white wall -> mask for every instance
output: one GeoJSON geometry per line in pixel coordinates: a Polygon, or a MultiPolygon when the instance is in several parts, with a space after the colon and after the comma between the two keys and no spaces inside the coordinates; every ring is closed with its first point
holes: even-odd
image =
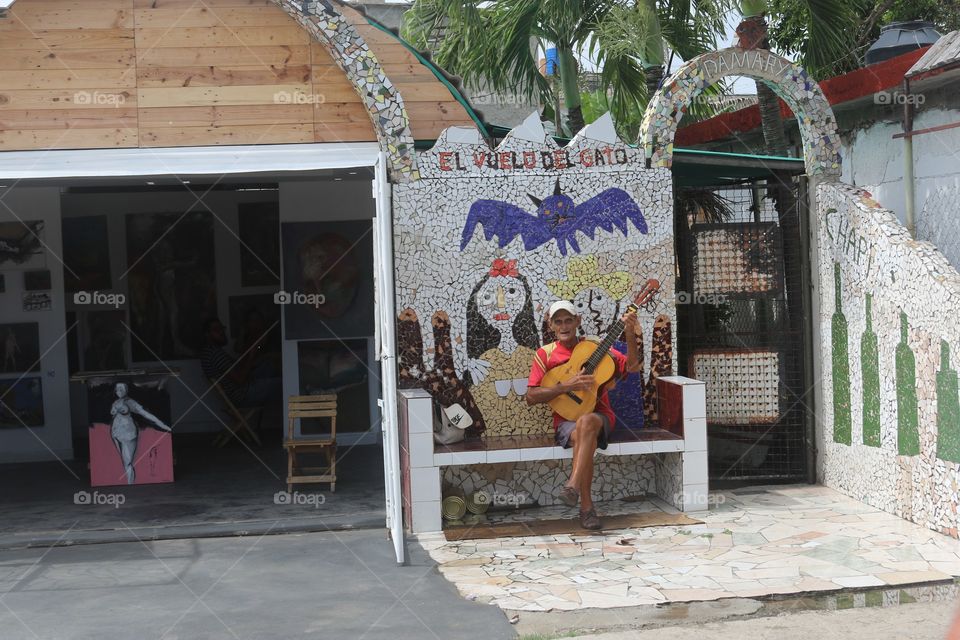
{"type": "MultiPolygon", "coordinates": [[[[41,359],[40,372],[26,375],[42,377],[42,386],[45,423],[43,427],[0,429],[0,462],[33,461],[73,458],[68,398],[67,349],[63,286],[63,272],[60,258],[62,251],[60,216],[60,193],[57,187],[15,187],[0,191],[3,198],[0,208],[0,222],[16,222],[20,220],[42,220],[46,223],[42,239],[47,246],[45,267],[51,271],[53,305],[50,311],[22,311],[23,272],[8,265],[2,269],[5,279],[5,292],[0,294],[0,323],[35,322],[39,324],[39,339],[41,359]]],[[[4,379],[18,379],[20,375],[2,375],[4,379]]]]}
{"type": "MultiPolygon", "coordinates": [[[[892,138],[903,131],[900,121],[892,122],[876,122],[845,137],[842,154],[843,162],[842,181],[867,190],[885,207],[895,212],[901,223],[905,222],[904,157],[904,140],[892,138]]],[[[942,187],[960,188],[960,127],[914,136],[914,166],[916,199],[915,208],[918,215],[924,210],[927,200],[942,187]]],[[[919,112],[914,122],[914,130],[922,129],[960,122],[960,110],[953,109],[933,108],[919,112]]]]}

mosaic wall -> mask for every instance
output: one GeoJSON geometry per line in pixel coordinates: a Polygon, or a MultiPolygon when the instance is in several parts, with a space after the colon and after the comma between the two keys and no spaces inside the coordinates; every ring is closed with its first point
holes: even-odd
{"type": "Polygon", "coordinates": [[[941,251],[955,268],[960,269],[960,226],[956,221],[956,213],[960,208],[960,186],[940,187],[925,200],[921,214],[917,217],[916,226],[917,238],[931,242],[941,251]]]}
{"type": "Polygon", "coordinates": [[[448,128],[432,150],[417,155],[422,179],[394,188],[399,380],[401,388],[423,387],[444,407],[459,402],[473,417],[472,433],[505,436],[551,433],[550,410],[545,406],[527,407],[524,396],[535,349],[553,339],[544,320],[546,309],[555,299],[571,299],[582,314],[585,334],[604,336],[648,279],[660,280],[661,291],[640,312],[643,371],[618,384],[612,400],[620,425],[638,428],[653,417],[653,379],[675,369],[672,333],[675,325],[671,175],[667,169],[643,169],[641,154],[617,140],[608,117],[593,124],[562,149],[546,136],[535,114],[491,150],[472,128],[448,128]]]}
{"type": "Polygon", "coordinates": [[[768,51],[729,48],[699,56],[682,65],[665,83],[650,102],[644,116],[641,131],[647,157],[653,166],[671,167],[676,129],[691,103],[703,90],[727,76],[743,76],[765,81],[790,107],[797,116],[803,139],[807,173],[811,175],[840,175],[840,141],[836,131],[836,122],[833,112],[815,80],[797,65],[768,51]]]}
{"type": "MultiPolygon", "coordinates": [[[[484,490],[492,497],[495,503],[549,506],[561,504],[557,496],[571,474],[571,459],[444,467],[442,479],[443,495],[458,494],[461,489],[466,496],[475,491],[484,490]]],[[[673,455],[679,458],[679,454],[663,454],[636,456],[596,456],[591,497],[598,501],[609,501],[631,496],[640,496],[655,492],[657,459],[664,455],[673,455]]],[[[680,489],[674,492],[665,495],[676,495],[680,489]]]]}
{"type": "Polygon", "coordinates": [[[869,504],[957,538],[960,476],[960,396],[954,355],[960,348],[960,275],[932,244],[911,239],[892,212],[882,208],[864,191],[834,182],[818,187],[821,306],[820,328],[824,419],[818,473],[822,482],[869,504]]]}
{"type": "Polygon", "coordinates": [[[335,7],[337,3],[326,0],[273,0],[304,27],[319,42],[324,45],[337,65],[343,69],[367,107],[381,146],[387,153],[392,181],[399,182],[417,179],[413,139],[409,124],[409,118],[400,95],[385,73],[379,61],[356,29],[335,7]]]}

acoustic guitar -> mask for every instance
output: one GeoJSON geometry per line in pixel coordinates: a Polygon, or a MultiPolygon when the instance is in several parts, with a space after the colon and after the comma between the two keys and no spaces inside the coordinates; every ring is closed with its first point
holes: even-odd
{"type": "MultiPolygon", "coordinates": [[[[604,340],[598,343],[590,341],[582,341],[575,346],[567,363],[549,369],[545,374],[540,386],[546,388],[555,386],[581,373],[593,375],[596,383],[589,390],[571,391],[557,396],[548,403],[553,410],[567,420],[575,421],[580,417],[594,411],[602,387],[611,380],[616,372],[616,365],[609,352],[613,344],[625,330],[622,320],[617,319],[604,340]]],[[[640,306],[646,304],[660,288],[659,280],[649,279],[643,289],[623,313],[636,312],[640,306]]]]}

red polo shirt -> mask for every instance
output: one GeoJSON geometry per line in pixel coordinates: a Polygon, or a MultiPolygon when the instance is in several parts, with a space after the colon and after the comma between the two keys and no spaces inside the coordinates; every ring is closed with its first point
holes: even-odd
{"type": "MultiPolygon", "coordinates": [[[[539,387],[546,371],[567,362],[572,355],[572,351],[564,346],[559,342],[553,342],[538,349],[534,357],[528,382],[528,387],[539,387]]],[[[603,386],[594,411],[608,417],[612,429],[615,425],[615,416],[610,404],[606,387],[603,386]]],[[[623,377],[625,373],[627,360],[625,355],[612,348],[609,353],[613,359],[616,367],[615,378],[623,377]]],[[[554,412],[553,416],[555,431],[566,419],[554,412]]],[[[585,338],[580,338],[581,342],[585,338]]]]}

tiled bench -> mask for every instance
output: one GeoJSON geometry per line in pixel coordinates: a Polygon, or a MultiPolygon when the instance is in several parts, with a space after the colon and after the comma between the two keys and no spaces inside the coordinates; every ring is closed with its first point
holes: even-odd
{"type": "MultiPolygon", "coordinates": [[[[399,408],[405,520],[409,529],[415,533],[440,530],[442,525],[441,506],[442,467],[572,458],[572,450],[554,446],[552,435],[491,437],[448,445],[435,445],[433,439],[434,415],[431,395],[422,390],[400,390],[399,408]]],[[[615,429],[607,449],[597,451],[600,456],[615,456],[680,453],[680,465],[658,467],[658,473],[669,477],[657,478],[658,496],[685,512],[706,510],[708,492],[705,387],[703,382],[679,376],[668,376],[657,379],[660,426],[637,430],[615,429]]]]}

